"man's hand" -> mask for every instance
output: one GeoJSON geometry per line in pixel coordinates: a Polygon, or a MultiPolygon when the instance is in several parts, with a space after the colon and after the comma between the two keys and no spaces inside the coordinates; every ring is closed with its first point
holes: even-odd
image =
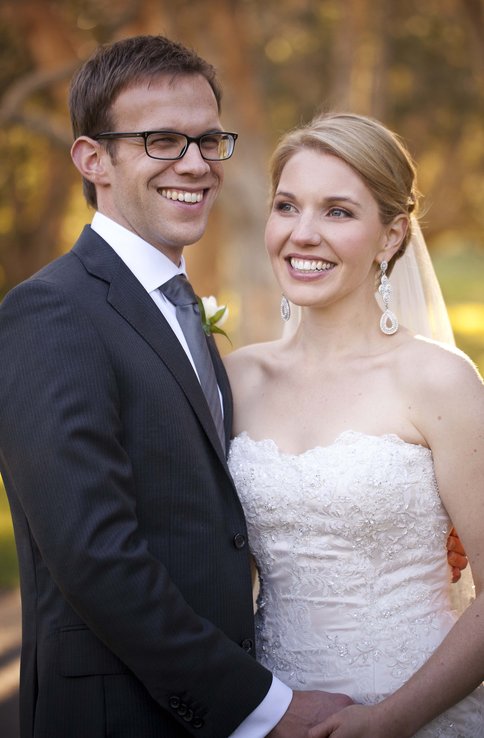
{"type": "Polygon", "coordinates": [[[468,560],[464,548],[456,531],[453,527],[447,541],[447,554],[448,562],[452,570],[452,583],[456,583],[461,577],[461,571],[465,569],[468,563],[468,560]]]}
{"type": "Polygon", "coordinates": [[[315,691],[299,692],[293,692],[293,697],[288,709],[281,720],[269,734],[267,738],[306,738],[310,728],[325,721],[329,716],[347,706],[352,705],[352,700],[343,694],[315,691]]]}

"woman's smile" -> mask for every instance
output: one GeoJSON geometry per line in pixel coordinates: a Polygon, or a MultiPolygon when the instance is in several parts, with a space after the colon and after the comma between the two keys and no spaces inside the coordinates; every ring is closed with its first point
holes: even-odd
{"type": "Polygon", "coordinates": [[[291,269],[294,273],[306,276],[310,275],[313,276],[320,276],[322,273],[331,271],[336,266],[334,262],[313,258],[309,259],[306,257],[300,257],[292,256],[287,259],[291,269]]]}

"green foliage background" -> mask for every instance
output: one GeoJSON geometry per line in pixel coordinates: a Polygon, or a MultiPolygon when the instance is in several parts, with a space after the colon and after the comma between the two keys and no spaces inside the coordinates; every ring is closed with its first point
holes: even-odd
{"type": "Polygon", "coordinates": [[[5,588],[9,588],[15,586],[18,582],[18,571],[17,560],[13,530],[8,502],[1,478],[0,479],[0,591],[5,588]]]}

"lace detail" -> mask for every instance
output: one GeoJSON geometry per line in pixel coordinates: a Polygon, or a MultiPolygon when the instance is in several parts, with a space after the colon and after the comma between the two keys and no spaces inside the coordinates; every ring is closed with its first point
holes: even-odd
{"type": "MultiPolygon", "coordinates": [[[[256,621],[258,659],[283,681],[294,689],[320,689],[347,693],[359,703],[375,703],[394,691],[424,663],[455,622],[449,599],[449,575],[446,557],[446,541],[451,524],[439,497],[430,449],[405,442],[396,435],[373,436],[347,430],[329,446],[313,448],[299,455],[283,454],[272,440],[254,441],[244,432],[233,440],[228,461],[246,515],[251,547],[260,569],[261,584],[256,621]]],[[[418,733],[419,738],[484,738],[484,692],[482,687],[418,733]]]]}

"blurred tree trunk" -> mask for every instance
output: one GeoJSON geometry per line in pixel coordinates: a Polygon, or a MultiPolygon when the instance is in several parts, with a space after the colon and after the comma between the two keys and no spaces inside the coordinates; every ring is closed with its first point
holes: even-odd
{"type": "Polygon", "coordinates": [[[484,78],[484,4],[483,0],[460,0],[462,4],[464,17],[469,33],[471,42],[469,50],[472,56],[474,62],[473,67],[478,76],[480,83],[484,78]]]}
{"type": "MultiPolygon", "coordinates": [[[[197,246],[186,251],[191,270],[196,276],[197,289],[203,294],[215,294],[228,301],[233,316],[234,340],[241,344],[274,336],[279,324],[277,289],[265,254],[263,237],[268,200],[267,169],[269,154],[268,115],[264,102],[263,91],[258,84],[257,70],[252,67],[250,25],[244,4],[233,0],[220,0],[215,7],[207,0],[201,2],[180,4],[171,15],[169,25],[170,34],[178,39],[183,33],[183,42],[192,46],[216,67],[224,88],[222,122],[225,129],[239,133],[233,160],[225,163],[225,183],[205,236],[197,246]],[[268,314],[268,295],[274,293],[273,312],[268,314]],[[249,316],[262,315],[261,320],[249,321],[249,316]],[[200,35],[200,27],[206,31],[200,35]]],[[[219,345],[223,351],[227,348],[226,342],[220,340],[219,345]]]]}
{"type": "Polygon", "coordinates": [[[5,93],[0,104],[0,116],[3,126],[10,126],[9,132],[2,135],[3,165],[10,173],[5,189],[8,197],[9,219],[12,225],[11,230],[0,238],[2,256],[4,288],[8,289],[29,276],[59,253],[60,234],[73,178],[73,173],[68,154],[69,128],[65,114],[65,101],[68,78],[73,69],[74,50],[65,27],[58,13],[52,12],[51,3],[35,0],[23,0],[20,13],[18,2],[3,2],[2,16],[23,40],[25,56],[31,60],[32,71],[20,79],[16,79],[5,93]],[[46,94],[49,102],[49,116],[35,101],[39,93],[46,94]],[[50,146],[36,136],[38,131],[51,142],[50,146]]]}
{"type": "Polygon", "coordinates": [[[384,74],[386,69],[387,55],[387,41],[388,35],[385,31],[388,20],[388,4],[383,0],[347,0],[339,6],[340,16],[334,39],[330,98],[336,109],[384,118],[385,114],[384,74]]]}

